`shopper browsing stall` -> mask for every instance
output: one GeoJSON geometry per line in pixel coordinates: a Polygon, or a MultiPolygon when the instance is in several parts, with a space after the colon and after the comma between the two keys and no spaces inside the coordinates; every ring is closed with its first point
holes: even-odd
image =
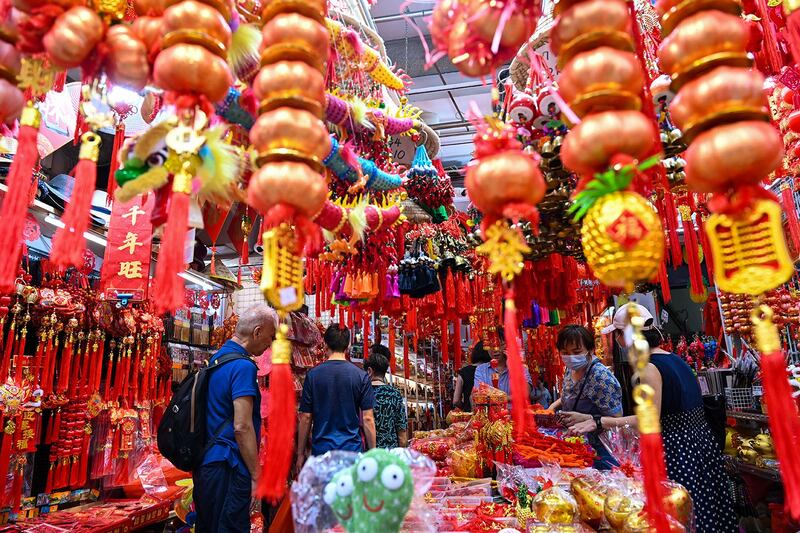
{"type": "MultiPolygon", "coordinates": [[[[620,384],[611,372],[594,354],[594,336],[586,327],[578,325],[568,325],[560,331],[556,342],[556,346],[566,367],[563,383],[561,397],[550,406],[552,410],[560,410],[559,419],[567,428],[580,422],[593,423],[598,427],[601,416],[616,417],[622,416],[621,389],[620,384]]],[[[614,465],[609,453],[594,434],[588,438],[600,457],[596,466],[604,470],[614,465]]]]}
{"type": "MultiPolygon", "coordinates": [[[[503,330],[497,327],[497,334],[500,344],[498,351],[491,353],[491,360],[476,367],[474,379],[473,393],[482,383],[502,391],[510,396],[510,381],[507,363],[506,345],[503,330]]],[[[527,368],[523,368],[528,388],[526,392],[529,396],[532,385],[532,380],[527,368]]]]}
{"type": "MultiPolygon", "coordinates": [[[[661,432],[663,440],[668,477],[688,488],[694,503],[696,532],[701,533],[723,533],[737,531],[729,481],[725,473],[721,453],[705,420],[702,396],[698,382],[690,367],[678,356],[659,348],[663,340],[662,334],[653,324],[653,317],[645,307],[634,303],[628,303],[619,308],[615,313],[612,324],[603,330],[604,334],[613,332],[615,341],[624,350],[626,345],[623,332],[629,322],[630,307],[635,306],[637,314],[645,320],[644,336],[650,347],[650,362],[640,374],[641,381],[655,389],[655,404],[660,411],[661,432]]],[[[578,422],[569,429],[573,433],[587,433],[601,429],[636,424],[636,416],[620,417],[609,417],[603,416],[597,425],[594,420],[578,422]]]]}
{"type": "Polygon", "coordinates": [[[276,312],[265,305],[257,305],[245,312],[239,319],[233,338],[225,343],[209,362],[211,366],[226,354],[240,354],[241,358],[227,362],[212,373],[208,384],[206,422],[209,447],[199,468],[193,473],[198,532],[237,531],[250,531],[249,508],[256,489],[260,470],[258,452],[261,422],[260,413],[256,406],[260,405],[260,394],[257,384],[257,367],[250,358],[256,354],[261,354],[273,342],[277,320],[276,312]]]}
{"type": "Polygon", "coordinates": [[[375,405],[374,412],[376,432],[376,447],[383,448],[407,447],[408,443],[408,423],[407,410],[400,392],[393,386],[386,382],[386,376],[389,366],[389,349],[377,343],[370,348],[370,355],[364,366],[370,378],[375,397],[375,405]]]}
{"type": "Polygon", "coordinates": [[[491,358],[488,352],[484,347],[483,342],[479,341],[473,347],[470,358],[470,364],[466,365],[459,370],[455,386],[453,398],[453,405],[460,408],[464,411],[468,412],[472,410],[471,395],[475,380],[476,369],[479,365],[490,362],[491,358]]]}
{"type": "Polygon", "coordinates": [[[374,392],[368,376],[365,372],[346,360],[345,354],[350,344],[350,329],[331,324],[322,336],[329,352],[328,359],[308,372],[303,385],[300,408],[296,467],[299,472],[305,459],[308,437],[311,432],[311,455],[320,455],[333,450],[356,451],[375,448],[376,442],[374,411],[374,392]],[[361,442],[360,427],[362,423],[366,440],[366,446],[361,442]]]}

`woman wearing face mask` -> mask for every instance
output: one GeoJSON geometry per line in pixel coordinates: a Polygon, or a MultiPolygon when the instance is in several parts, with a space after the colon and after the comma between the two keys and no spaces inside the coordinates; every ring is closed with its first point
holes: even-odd
{"type": "MultiPolygon", "coordinates": [[[[568,325],[561,330],[557,339],[556,346],[566,367],[566,371],[563,380],[561,397],[550,406],[552,411],[560,410],[559,419],[564,426],[570,427],[582,422],[599,424],[601,417],[618,417],[622,415],[621,388],[619,383],[612,373],[594,354],[594,335],[586,328],[579,325],[568,325]]],[[[616,465],[609,453],[596,436],[590,433],[588,439],[597,452],[600,458],[594,466],[600,469],[607,469],[616,465]]]]}
{"type": "MultiPolygon", "coordinates": [[[[683,485],[690,492],[694,504],[696,533],[732,533],[739,529],[735,526],[729,479],[725,473],[721,450],[714,438],[704,415],[703,401],[699,384],[691,368],[678,356],[660,348],[664,338],[653,324],[653,317],[645,307],[635,303],[629,303],[620,307],[614,315],[613,322],[603,333],[613,333],[615,341],[621,346],[625,346],[624,331],[628,324],[631,307],[635,307],[638,315],[645,320],[643,334],[650,347],[650,363],[639,373],[641,382],[652,386],[655,392],[654,402],[659,411],[667,472],[670,479],[683,485]]],[[[582,421],[570,426],[570,432],[574,434],[593,432],[599,427],[606,429],[627,425],[636,426],[637,416],[628,416],[620,418],[602,416],[599,423],[582,421]]]]}

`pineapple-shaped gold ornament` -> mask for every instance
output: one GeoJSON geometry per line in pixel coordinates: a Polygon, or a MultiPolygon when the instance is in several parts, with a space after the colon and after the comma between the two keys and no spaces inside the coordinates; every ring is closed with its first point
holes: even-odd
{"type": "Polygon", "coordinates": [[[617,165],[603,173],[596,174],[583,191],[578,193],[570,210],[576,221],[583,219],[581,230],[582,244],[587,263],[601,282],[610,287],[621,288],[631,293],[637,283],[649,281],[657,276],[664,252],[664,244],[662,224],[654,207],[638,193],[627,190],[636,170],[640,171],[659,163],[658,155],[635,167],[631,165],[617,165]]]}

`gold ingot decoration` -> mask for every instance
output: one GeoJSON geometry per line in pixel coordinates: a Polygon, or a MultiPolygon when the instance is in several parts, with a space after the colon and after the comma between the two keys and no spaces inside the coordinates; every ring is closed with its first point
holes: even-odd
{"type": "Polygon", "coordinates": [[[262,238],[264,249],[263,257],[264,261],[260,288],[267,302],[279,313],[284,313],[299,310],[304,303],[303,268],[302,258],[296,253],[296,239],[293,229],[287,224],[283,223],[276,228],[271,229],[265,232],[262,238]]]}
{"type": "Polygon", "coordinates": [[[100,14],[105,16],[111,20],[115,21],[119,21],[123,20],[128,7],[128,3],[127,0],[95,0],[93,3],[96,11],[100,14]]]}
{"type": "Polygon", "coordinates": [[[757,200],[752,208],[736,216],[713,214],[708,218],[706,229],[714,263],[715,280],[720,290],[730,293],[756,296],[778,287],[788,281],[794,273],[794,268],[784,237],[781,219],[782,213],[779,204],[771,200],[757,200]]]}
{"type": "Polygon", "coordinates": [[[585,215],[581,229],[582,243],[587,262],[598,279],[607,286],[619,288],[632,292],[636,283],[651,280],[657,275],[664,253],[663,229],[657,213],[651,204],[641,196],[634,192],[624,191],[608,194],[598,199],[585,215]]]}
{"type": "Polygon", "coordinates": [[[55,81],[56,70],[51,66],[46,64],[44,59],[40,58],[26,57],[21,58],[21,68],[18,77],[18,88],[23,91],[29,89],[33,97],[43,96],[52,88],[55,81]]]}
{"type": "Polygon", "coordinates": [[[487,229],[484,238],[484,243],[476,248],[477,253],[488,256],[490,260],[489,272],[493,274],[499,274],[507,281],[511,281],[520,273],[524,266],[524,255],[532,252],[520,232],[513,229],[504,221],[498,221],[487,229]]]}

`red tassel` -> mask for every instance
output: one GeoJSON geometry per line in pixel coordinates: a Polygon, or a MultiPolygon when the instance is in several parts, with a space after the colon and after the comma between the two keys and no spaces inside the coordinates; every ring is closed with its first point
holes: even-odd
{"type": "MultiPolygon", "coordinates": [[[[174,184],[170,201],[168,222],[162,238],[157,263],[154,283],[155,287],[154,294],[158,295],[154,302],[157,313],[173,312],[181,307],[184,303],[184,282],[178,275],[185,268],[184,247],[188,227],[189,205],[190,201],[188,193],[174,184]]],[[[178,180],[180,176],[176,176],[174,180],[178,180]]]]}
{"type": "Polygon", "coordinates": [[[448,327],[449,323],[447,319],[442,319],[441,324],[441,359],[442,363],[446,366],[449,362],[449,334],[448,327]]]}
{"type": "Polygon", "coordinates": [[[504,328],[507,345],[507,362],[511,392],[512,412],[512,418],[514,422],[514,435],[518,438],[525,434],[528,423],[529,401],[528,389],[524,371],[524,365],[521,355],[520,341],[517,323],[513,289],[507,289],[505,296],[504,328]]]}
{"type": "Polygon", "coordinates": [[[13,291],[20,266],[20,259],[24,242],[23,233],[28,207],[32,200],[32,179],[33,171],[38,159],[37,138],[40,121],[40,114],[34,107],[28,106],[23,110],[18,140],[18,149],[13,159],[6,181],[7,188],[0,212],[0,251],[0,293],[9,293],[13,291]]]}
{"type": "Polygon", "coordinates": [[[669,524],[668,515],[664,507],[664,503],[666,495],[664,483],[666,479],[666,468],[664,462],[664,454],[662,438],[660,433],[644,433],[640,435],[640,447],[642,471],[644,479],[645,503],[645,509],[651,524],[659,533],[672,531],[669,524]]]}
{"type": "Polygon", "coordinates": [[[666,266],[666,257],[661,263],[659,273],[659,279],[663,300],[665,304],[671,302],[671,293],[666,266]]]}
{"type": "MultiPolygon", "coordinates": [[[[279,337],[274,341],[272,354],[273,364],[270,379],[266,445],[264,451],[266,460],[258,486],[258,495],[273,503],[279,502],[286,491],[289,471],[294,450],[293,442],[295,429],[296,412],[296,402],[294,384],[289,359],[291,355],[291,344],[285,337],[285,333],[279,333],[279,337]]],[[[285,331],[286,325],[281,327],[285,331]]]]}
{"type": "Polygon", "coordinates": [[[365,311],[362,318],[362,323],[363,357],[365,360],[369,357],[370,329],[371,313],[365,311]]]}
{"type": "Polygon", "coordinates": [[[12,428],[8,425],[11,421],[10,419],[4,420],[0,418],[0,440],[2,441],[2,445],[0,445],[0,480],[2,480],[5,489],[6,478],[9,470],[12,445],[14,438],[13,432],[10,434],[3,430],[12,428]]]}
{"type": "Polygon", "coordinates": [[[403,353],[404,371],[404,375],[405,379],[409,379],[410,377],[409,348],[409,344],[408,335],[404,333],[403,336],[403,353]]]}
{"type": "Polygon", "coordinates": [[[461,334],[461,320],[457,319],[454,324],[454,368],[456,371],[460,369],[462,365],[462,349],[461,345],[462,341],[461,334]]]}
{"type": "Polygon", "coordinates": [[[668,232],[671,263],[673,268],[677,268],[683,263],[682,250],[678,233],[677,212],[674,200],[674,196],[672,192],[667,191],[664,195],[664,215],[668,232]]]}
{"type": "Polygon", "coordinates": [[[396,358],[395,354],[396,344],[396,329],[390,321],[388,335],[388,346],[390,354],[390,366],[392,375],[396,375],[396,358]]]}
{"type": "Polygon", "coordinates": [[[792,390],[787,378],[785,358],[782,352],[778,351],[761,355],[764,397],[770,414],[769,423],[782,477],[784,483],[785,505],[794,520],[800,519],[800,457],[796,452],[800,435],[800,419],[798,413],[797,406],[792,397],[792,390]]]}
{"type": "Polygon", "coordinates": [[[53,238],[51,257],[53,264],[59,267],[76,266],[82,266],[84,261],[85,243],[84,232],[89,228],[90,209],[97,178],[97,161],[99,154],[100,137],[93,133],[88,133],[83,136],[80,152],[80,160],[74,170],[75,181],[71,196],[62,217],[63,227],[59,228],[53,238]]]}
{"type": "Polygon", "coordinates": [[[780,187],[783,206],[787,218],[789,234],[793,248],[796,254],[800,252],[800,221],[798,220],[797,209],[795,201],[793,188],[790,183],[784,182],[780,187]]]}
{"type": "Polygon", "coordinates": [[[800,9],[797,9],[787,14],[786,19],[786,30],[785,34],[790,46],[795,63],[800,63],[800,9]]]}
{"type": "Polygon", "coordinates": [[[107,191],[108,196],[107,201],[107,206],[112,204],[114,192],[117,186],[115,175],[116,171],[120,168],[121,164],[119,160],[119,153],[125,141],[125,124],[120,120],[116,127],[110,163],[110,169],[108,178],[107,191]]]}
{"type": "Polygon", "coordinates": [[[687,264],[689,269],[690,287],[690,293],[695,296],[702,297],[705,292],[705,287],[703,283],[702,273],[699,256],[699,248],[696,234],[694,224],[691,218],[691,213],[688,206],[681,206],[681,216],[683,224],[684,242],[686,250],[687,260],[687,264]]]}
{"type": "Polygon", "coordinates": [[[761,43],[771,71],[765,74],[775,75],[780,73],[783,65],[783,61],[777,48],[778,39],[771,18],[766,0],[755,0],[755,5],[763,33],[763,38],[761,43]]]}

